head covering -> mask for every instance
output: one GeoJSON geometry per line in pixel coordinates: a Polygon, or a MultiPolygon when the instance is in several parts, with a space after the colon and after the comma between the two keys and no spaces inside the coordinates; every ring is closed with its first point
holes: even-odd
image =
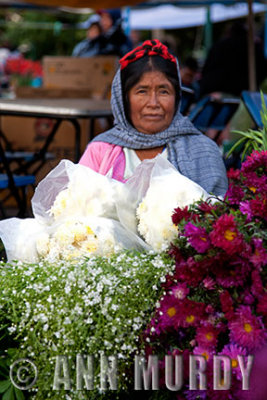
{"type": "Polygon", "coordinates": [[[145,41],[142,45],[137,47],[128,53],[123,57],[120,60],[121,70],[128,66],[130,63],[134,62],[143,57],[147,55],[148,56],[152,56],[156,55],[161,57],[174,63],[177,65],[177,62],[175,57],[170,53],[169,54],[168,48],[164,45],[159,41],[159,40],[155,39],[153,40],[149,40],[145,41]]]}
{"type": "Polygon", "coordinates": [[[100,16],[98,14],[94,14],[92,15],[85,21],[79,24],[78,25],[79,28],[84,29],[88,29],[90,28],[92,24],[99,23],[100,21],[100,16]]]}
{"type": "MultiPolygon", "coordinates": [[[[135,149],[144,149],[158,147],[164,145],[170,146],[170,141],[176,140],[177,137],[182,134],[184,135],[189,134],[201,135],[202,133],[196,129],[187,117],[182,116],[178,110],[175,115],[172,122],[168,128],[161,132],[153,134],[145,134],[136,130],[127,119],[125,113],[123,101],[123,97],[121,79],[121,69],[119,69],[116,74],[113,80],[111,94],[111,106],[114,117],[114,127],[106,133],[97,136],[96,140],[100,138],[107,138],[103,141],[135,149]]],[[[145,41],[142,46],[140,46],[125,55],[120,61],[121,67],[125,68],[127,62],[132,62],[141,58],[140,54],[146,55],[148,50],[152,57],[155,55],[159,55],[166,59],[174,60],[177,66],[178,81],[180,82],[179,70],[177,60],[168,52],[167,47],[163,45],[155,39],[154,41],[145,41]],[[131,57],[136,51],[137,57],[132,61],[131,57]],[[162,50],[160,51],[156,50],[155,48],[159,49],[160,45],[162,50]],[[148,48],[148,43],[151,49],[149,51],[148,48]]]]}
{"type": "MultiPolygon", "coordinates": [[[[183,116],[179,110],[179,105],[171,123],[165,130],[154,134],[145,134],[136,130],[126,118],[124,107],[121,80],[121,71],[119,68],[113,80],[111,94],[111,106],[114,118],[114,128],[96,136],[93,141],[104,142],[133,149],[147,149],[166,146],[169,161],[183,174],[199,184],[209,192],[220,194],[224,194],[227,189],[227,180],[222,158],[217,145],[198,130],[194,126],[188,118],[183,116]],[[213,190],[215,186],[219,186],[217,193],[213,190]],[[207,180],[206,184],[203,183],[207,180]]],[[[178,79],[180,80],[178,63],[176,59],[178,79]]],[[[161,55],[156,52],[156,54],[151,54],[151,58],[155,55],[161,55]]],[[[166,58],[165,52],[161,57],[166,58]]],[[[128,59],[125,55],[124,59],[128,59]]]]}
{"type": "Polygon", "coordinates": [[[101,9],[96,12],[100,15],[101,15],[105,13],[110,15],[111,19],[112,19],[113,25],[120,21],[121,19],[121,10],[119,9],[101,9]]]}

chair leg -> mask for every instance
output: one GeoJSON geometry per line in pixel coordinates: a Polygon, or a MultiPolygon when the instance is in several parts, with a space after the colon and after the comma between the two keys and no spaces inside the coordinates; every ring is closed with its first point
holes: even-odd
{"type": "Polygon", "coordinates": [[[19,211],[17,215],[20,218],[22,218],[26,216],[27,206],[27,200],[26,191],[26,187],[21,187],[21,193],[20,200],[18,204],[19,211]]]}
{"type": "Polygon", "coordinates": [[[1,201],[0,202],[0,211],[2,215],[2,219],[8,218],[7,217],[7,216],[4,208],[1,201]]]}

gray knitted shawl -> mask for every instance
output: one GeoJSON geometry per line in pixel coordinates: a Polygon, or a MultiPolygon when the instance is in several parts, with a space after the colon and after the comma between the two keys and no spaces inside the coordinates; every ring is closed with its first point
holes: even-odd
{"type": "Polygon", "coordinates": [[[114,127],[111,129],[97,136],[93,141],[104,142],[133,149],[145,149],[166,146],[169,161],[175,166],[177,170],[200,185],[207,191],[216,195],[222,195],[226,192],[228,184],[224,164],[218,146],[211,140],[194,127],[190,120],[186,117],[182,116],[178,109],[170,126],[165,130],[155,134],[145,134],[138,131],[127,121],[124,110],[121,85],[120,70],[118,70],[114,78],[112,86],[111,105],[114,118],[114,127]]]}

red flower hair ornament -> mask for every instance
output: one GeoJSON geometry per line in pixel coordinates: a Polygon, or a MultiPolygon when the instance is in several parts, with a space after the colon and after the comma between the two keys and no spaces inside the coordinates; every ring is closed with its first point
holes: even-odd
{"type": "Polygon", "coordinates": [[[131,63],[136,61],[141,58],[147,55],[150,56],[158,55],[165,59],[175,63],[176,65],[176,59],[173,55],[169,53],[168,48],[164,45],[158,40],[156,39],[152,39],[154,40],[146,40],[142,45],[137,47],[123,56],[120,60],[121,70],[122,70],[126,67],[131,63]]]}

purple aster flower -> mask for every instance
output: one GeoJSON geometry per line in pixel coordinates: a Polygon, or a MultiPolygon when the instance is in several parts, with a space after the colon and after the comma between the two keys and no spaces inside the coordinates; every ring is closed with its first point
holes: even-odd
{"type": "MultiPolygon", "coordinates": [[[[231,363],[232,371],[236,376],[238,380],[242,380],[242,374],[239,366],[238,359],[238,355],[246,356],[248,355],[246,350],[240,346],[238,346],[234,343],[230,343],[230,344],[225,345],[221,352],[218,354],[227,356],[231,358],[231,363]]],[[[247,360],[245,360],[245,365],[247,362],[247,360]]]]}
{"type": "Polygon", "coordinates": [[[190,290],[187,285],[186,283],[178,283],[178,284],[170,288],[172,295],[176,298],[181,300],[185,298],[186,297],[190,290]]]}
{"type": "Polygon", "coordinates": [[[254,247],[254,251],[250,257],[250,261],[252,262],[255,267],[262,267],[266,265],[267,263],[267,252],[265,248],[263,247],[263,243],[262,239],[258,238],[252,238],[252,243],[254,247]]]}
{"type": "Polygon", "coordinates": [[[186,236],[188,237],[189,241],[189,242],[195,249],[197,251],[200,253],[204,253],[205,252],[209,249],[211,245],[209,237],[205,229],[200,227],[195,226],[195,225],[190,222],[188,223],[187,223],[184,229],[185,235],[186,236]]]}
{"type": "Polygon", "coordinates": [[[250,203],[250,201],[244,201],[240,203],[240,207],[239,208],[241,212],[243,215],[247,215],[247,222],[251,222],[252,218],[253,217],[251,208],[250,203]]]}
{"type": "Polygon", "coordinates": [[[185,389],[184,393],[187,400],[206,400],[207,398],[207,394],[205,390],[188,390],[190,389],[186,390],[185,389]]]}
{"type": "Polygon", "coordinates": [[[244,197],[244,193],[243,189],[239,186],[230,183],[229,187],[226,193],[225,198],[227,198],[230,204],[239,204],[243,198],[244,197]]]}
{"type": "Polygon", "coordinates": [[[259,168],[266,169],[267,163],[267,151],[263,151],[259,152],[254,150],[251,155],[249,155],[244,163],[243,162],[241,168],[241,172],[244,176],[245,175],[250,172],[255,171],[259,168]]]}
{"type": "Polygon", "coordinates": [[[230,338],[231,341],[243,347],[249,351],[253,351],[259,349],[267,343],[267,333],[265,328],[260,317],[253,315],[249,306],[240,306],[235,314],[235,318],[229,322],[230,338]]]}

